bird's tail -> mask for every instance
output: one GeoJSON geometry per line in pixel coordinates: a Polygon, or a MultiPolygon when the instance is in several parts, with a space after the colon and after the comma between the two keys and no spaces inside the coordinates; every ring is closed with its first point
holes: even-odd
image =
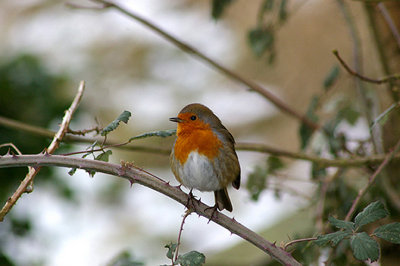
{"type": "Polygon", "coordinates": [[[230,199],[228,195],[227,188],[223,188],[223,189],[215,191],[214,192],[215,198],[215,202],[218,209],[218,210],[223,211],[221,210],[225,209],[230,212],[233,210],[232,205],[230,199]]]}

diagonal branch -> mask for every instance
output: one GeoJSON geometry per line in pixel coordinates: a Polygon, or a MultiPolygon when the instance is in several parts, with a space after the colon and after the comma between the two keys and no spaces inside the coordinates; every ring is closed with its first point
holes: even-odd
{"type": "MultiPolygon", "coordinates": [[[[182,191],[179,187],[172,186],[168,183],[141,169],[135,167],[130,164],[124,163],[122,165],[100,161],[62,156],[60,155],[40,154],[38,155],[7,155],[0,157],[0,168],[9,167],[15,167],[30,166],[34,167],[49,166],[53,166],[84,169],[108,174],[127,179],[132,183],[138,183],[161,193],[185,206],[188,200],[188,195],[182,191]]],[[[263,238],[235,220],[219,212],[215,215],[210,207],[206,205],[199,200],[193,200],[194,211],[199,215],[211,220],[247,241],[251,243],[284,265],[301,265],[298,261],[293,258],[290,253],[286,252],[281,248],[263,238]]]]}
{"type": "Polygon", "coordinates": [[[385,156],[385,159],[379,166],[371,176],[369,177],[368,182],[363,188],[358,191],[358,195],[357,196],[353,202],[352,205],[345,218],[345,221],[349,221],[362,197],[364,196],[367,191],[372,185],[378,176],[383,170],[386,166],[393,158],[400,148],[400,140],[399,140],[391,152],[385,156]]]}
{"type": "Polygon", "coordinates": [[[94,2],[98,2],[104,5],[103,8],[113,8],[142,24],[185,52],[202,60],[219,71],[227,77],[246,86],[251,90],[261,95],[267,99],[279,109],[283,112],[299,120],[315,131],[316,130],[320,129],[320,126],[295,110],[276,96],[274,94],[257,83],[223,66],[193,47],[176,38],[148,20],[133,12],[128,10],[121,6],[115,3],[104,0],[93,0],[94,2]]]}
{"type": "MultiPolygon", "coordinates": [[[[85,85],[84,81],[81,81],[78,90],[77,94],[74,99],[70,107],[66,112],[63,118],[60,128],[54,137],[46,152],[50,154],[54,152],[58,147],[68,129],[70,122],[75,111],[82,97],[85,85]]],[[[3,207],[0,212],[0,221],[3,221],[4,218],[11,209],[22,195],[23,193],[32,191],[32,186],[34,178],[40,170],[40,167],[34,168],[29,166],[29,172],[19,186],[12,196],[8,199],[3,207]]]]}

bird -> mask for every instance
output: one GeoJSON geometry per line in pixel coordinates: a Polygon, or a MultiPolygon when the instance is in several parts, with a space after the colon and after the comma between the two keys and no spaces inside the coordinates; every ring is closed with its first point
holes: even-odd
{"type": "Polygon", "coordinates": [[[171,152],[170,159],[171,170],[178,182],[190,190],[190,196],[192,196],[192,190],[196,189],[200,191],[213,191],[215,198],[215,204],[213,208],[221,211],[225,209],[231,213],[233,209],[232,204],[228,194],[227,188],[230,182],[235,189],[239,189],[240,185],[240,164],[235,149],[235,141],[232,135],[225,127],[217,116],[207,107],[198,103],[193,103],[184,107],[179,113],[177,117],[168,118],[171,121],[177,123],[176,137],[174,145],[171,152]]]}

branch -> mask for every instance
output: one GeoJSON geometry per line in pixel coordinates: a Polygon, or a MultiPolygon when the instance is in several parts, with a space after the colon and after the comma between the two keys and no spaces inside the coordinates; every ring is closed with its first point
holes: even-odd
{"type": "Polygon", "coordinates": [[[104,0],[92,0],[104,5],[103,8],[113,8],[133,19],[145,26],[185,52],[202,60],[219,71],[227,77],[246,86],[251,90],[261,95],[267,99],[279,109],[285,113],[299,120],[314,130],[320,129],[320,126],[295,110],[276,96],[274,94],[257,83],[223,66],[193,47],[176,38],[148,20],[133,12],[126,9],[115,3],[104,0]]]}
{"type": "MultiPolygon", "coordinates": [[[[46,152],[50,154],[54,152],[58,148],[59,144],[62,140],[68,128],[73,115],[80,101],[83,94],[85,84],[84,81],[81,81],[78,90],[77,94],[74,99],[70,107],[66,112],[63,118],[63,120],[59,130],[55,135],[53,139],[46,152]]],[[[19,186],[12,196],[8,199],[3,207],[0,212],[0,221],[3,221],[4,218],[11,209],[22,195],[23,193],[27,192],[31,192],[32,189],[27,190],[28,186],[32,186],[34,178],[40,170],[40,167],[34,168],[29,166],[29,172],[19,186]]]]}
{"type": "Polygon", "coordinates": [[[364,76],[353,70],[352,70],[340,56],[337,50],[334,50],[333,53],[339,61],[344,68],[345,68],[348,73],[362,80],[372,83],[378,84],[389,83],[400,79],[400,74],[396,74],[379,79],[374,79],[364,76]]]}
{"type": "Polygon", "coordinates": [[[367,184],[361,189],[358,192],[357,198],[353,201],[352,205],[345,218],[345,221],[349,221],[355,210],[362,197],[363,197],[372,184],[373,184],[377,177],[382,171],[387,164],[392,160],[394,155],[400,148],[400,139],[390,153],[386,155],[384,160],[370,177],[367,184]]]}
{"type": "Polygon", "coordinates": [[[293,240],[289,242],[284,245],[284,250],[287,250],[288,247],[294,244],[304,242],[312,241],[317,240],[317,237],[312,237],[310,238],[306,238],[293,240]]]}
{"type": "MultiPolygon", "coordinates": [[[[265,153],[271,155],[313,162],[317,164],[321,167],[354,167],[367,164],[379,164],[385,159],[385,155],[374,155],[367,157],[357,157],[338,159],[330,159],[309,155],[304,153],[287,151],[263,144],[257,143],[237,143],[236,148],[238,150],[244,151],[265,153]]],[[[0,116],[0,125],[3,125],[15,129],[28,132],[40,136],[51,138],[56,132],[42,128],[30,125],[11,119],[0,116]]],[[[144,152],[154,153],[162,155],[169,155],[171,151],[170,148],[143,146],[131,144],[123,145],[119,142],[108,140],[104,144],[103,149],[111,148],[113,147],[126,150],[144,152]]],[[[69,143],[86,143],[91,144],[97,141],[97,142],[102,143],[104,139],[98,138],[83,137],[72,135],[65,135],[62,141],[69,143]]],[[[393,159],[400,159],[400,154],[396,154],[393,159]]],[[[67,155],[72,155],[72,153],[67,155]]]]}
{"type": "MultiPolygon", "coordinates": [[[[84,169],[108,174],[127,179],[132,183],[138,183],[161,193],[185,206],[189,196],[181,190],[179,186],[172,186],[167,182],[163,181],[151,174],[129,164],[122,164],[122,165],[87,159],[69,157],[57,155],[43,154],[37,155],[7,155],[0,157],[0,168],[30,166],[37,168],[43,166],[53,166],[84,169]]],[[[284,265],[301,265],[288,253],[236,221],[236,220],[227,216],[220,212],[213,216],[213,209],[198,200],[193,200],[194,211],[199,215],[211,220],[227,229],[233,234],[235,234],[254,245],[284,265]]]]}

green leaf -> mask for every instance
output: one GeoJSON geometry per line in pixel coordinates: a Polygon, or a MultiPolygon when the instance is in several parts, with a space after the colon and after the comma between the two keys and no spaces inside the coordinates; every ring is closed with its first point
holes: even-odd
{"type": "Polygon", "coordinates": [[[268,174],[268,170],[263,167],[257,165],[253,171],[249,175],[247,180],[246,187],[250,194],[251,200],[256,201],[257,201],[261,193],[266,187],[266,182],[268,174]]]}
{"type": "Polygon", "coordinates": [[[168,249],[166,256],[170,259],[173,259],[175,251],[176,251],[177,245],[178,244],[174,243],[170,242],[170,243],[165,245],[164,247],[168,249]]]}
{"type": "Polygon", "coordinates": [[[224,10],[227,6],[233,2],[232,0],[212,0],[212,7],[211,12],[212,18],[216,20],[220,18],[222,15],[224,10]]]}
{"type": "Polygon", "coordinates": [[[156,136],[161,137],[166,137],[171,136],[175,134],[176,134],[176,130],[174,128],[173,130],[169,130],[157,131],[150,132],[138,135],[130,138],[129,141],[130,143],[133,140],[150,137],[156,136]]]}
{"type": "Polygon", "coordinates": [[[114,130],[118,127],[120,122],[123,121],[121,122],[127,123],[131,115],[132,114],[128,111],[125,111],[119,115],[118,118],[113,121],[102,130],[101,133],[102,136],[105,136],[109,133],[114,130]]]}
{"type": "Polygon", "coordinates": [[[385,217],[389,214],[387,210],[384,207],[383,203],[379,201],[377,201],[370,204],[366,207],[365,206],[364,210],[357,215],[354,220],[357,227],[360,227],[366,224],[371,223],[377,220],[381,219],[385,217]]]}
{"type": "Polygon", "coordinates": [[[393,111],[399,107],[400,107],[400,103],[394,103],[387,109],[382,113],[372,122],[371,129],[377,125],[378,124],[380,124],[382,126],[386,123],[393,111]]]}
{"type": "Polygon", "coordinates": [[[273,174],[274,173],[278,170],[283,168],[285,166],[281,159],[279,157],[273,156],[269,156],[267,160],[268,172],[269,174],[273,174]]]}
{"type": "Polygon", "coordinates": [[[286,20],[287,18],[287,9],[286,11],[287,5],[287,0],[281,0],[281,3],[279,9],[279,20],[282,22],[286,20]]]}
{"type": "Polygon", "coordinates": [[[135,256],[128,251],[122,251],[122,252],[118,254],[115,258],[111,259],[113,260],[106,265],[110,266],[141,266],[145,265],[143,262],[136,259],[135,256]]]}
{"type": "Polygon", "coordinates": [[[345,229],[351,231],[355,229],[355,224],[353,222],[340,220],[335,218],[331,216],[328,219],[331,224],[336,227],[341,229],[345,229]]]}
{"type": "MultiPolygon", "coordinates": [[[[300,127],[299,132],[301,143],[301,149],[304,150],[304,149],[307,145],[309,140],[314,132],[312,128],[310,128],[307,124],[303,123],[302,123],[300,127]]],[[[315,111],[317,107],[319,102],[319,98],[318,96],[314,96],[311,101],[309,105],[308,109],[306,113],[306,117],[315,123],[318,119],[319,118],[315,115],[315,111]]]]}
{"type": "Polygon", "coordinates": [[[315,162],[312,163],[311,171],[311,175],[312,179],[316,180],[322,177],[325,177],[326,175],[326,168],[321,168],[319,164],[315,162]]]}
{"type": "Polygon", "coordinates": [[[267,11],[271,11],[273,8],[274,4],[274,0],[264,0],[262,4],[262,6],[260,11],[262,14],[266,12],[267,11]]]}
{"type": "Polygon", "coordinates": [[[102,153],[95,157],[95,161],[96,160],[107,162],[109,161],[109,156],[112,155],[112,151],[111,150],[107,150],[107,151],[102,153]]]}
{"type": "Polygon", "coordinates": [[[339,75],[340,69],[338,66],[339,65],[336,65],[332,67],[328,74],[325,78],[323,84],[325,91],[329,90],[332,85],[334,84],[337,79],[339,75]]]}
{"type": "Polygon", "coordinates": [[[320,246],[324,246],[328,244],[330,244],[333,246],[335,246],[346,237],[350,236],[351,234],[350,232],[346,231],[338,231],[332,233],[318,236],[317,240],[314,241],[314,243],[320,246]]]}
{"type": "Polygon", "coordinates": [[[77,169],[78,168],[71,168],[68,172],[69,175],[72,176],[74,175],[77,169]]]}
{"type": "Polygon", "coordinates": [[[339,118],[344,119],[350,124],[354,126],[360,116],[360,113],[356,110],[350,106],[347,106],[340,110],[339,109],[338,116],[339,118]]]}
{"type": "Polygon", "coordinates": [[[267,50],[271,50],[273,46],[274,40],[274,33],[271,27],[261,27],[257,26],[257,27],[249,31],[248,38],[248,42],[249,40],[250,47],[255,55],[259,57],[263,55],[267,50]]]}
{"type": "Polygon", "coordinates": [[[374,235],[385,240],[396,244],[400,244],[400,223],[398,222],[394,222],[394,223],[383,225],[379,227],[374,231],[374,235]]]}
{"type": "Polygon", "coordinates": [[[178,256],[178,258],[176,262],[180,264],[182,266],[200,266],[204,264],[205,262],[205,255],[197,251],[191,251],[189,252],[178,256]]]}
{"type": "Polygon", "coordinates": [[[378,260],[380,251],[379,248],[379,244],[365,232],[361,232],[354,235],[352,235],[350,242],[351,248],[353,252],[354,257],[359,260],[364,261],[368,259],[370,259],[372,263],[373,262],[378,260]]]}

